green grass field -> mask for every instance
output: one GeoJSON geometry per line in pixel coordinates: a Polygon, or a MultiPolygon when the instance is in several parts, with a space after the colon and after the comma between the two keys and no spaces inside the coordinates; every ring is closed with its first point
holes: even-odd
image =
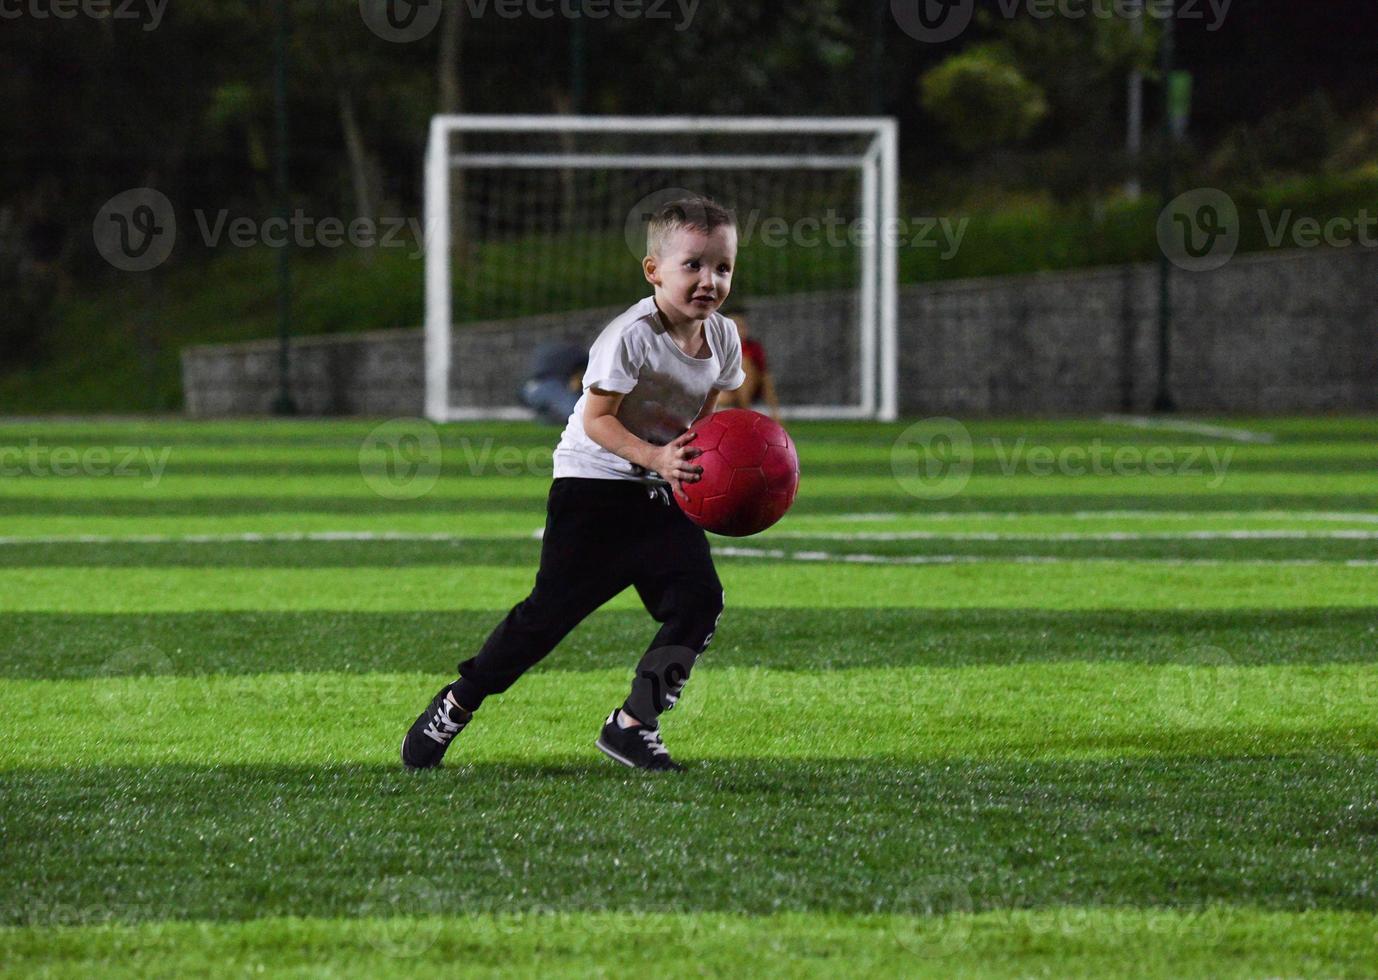
{"type": "Polygon", "coordinates": [[[281,422],[21,422],[0,429],[0,974],[28,975],[583,975],[1368,977],[1378,964],[1378,418],[1208,420],[1221,430],[1148,429],[1114,420],[980,422],[967,426],[972,452],[915,458],[906,425],[797,423],[803,489],[787,520],[755,539],[714,539],[728,609],[664,735],[689,771],[654,779],[613,766],[591,744],[654,628],[631,592],[593,616],[508,694],[490,700],[436,773],[401,772],[398,741],[417,711],[532,582],[555,431],[528,426],[281,422]],[[399,431],[439,441],[420,455],[385,448],[399,431]],[[1094,451],[1112,462],[1101,472],[1080,465],[1094,451]]]}

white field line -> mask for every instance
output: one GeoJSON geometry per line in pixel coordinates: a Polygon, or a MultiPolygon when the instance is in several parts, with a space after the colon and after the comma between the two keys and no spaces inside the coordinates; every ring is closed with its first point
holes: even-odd
{"type": "Polygon", "coordinates": [[[1239,429],[1222,427],[1185,420],[1175,420],[1137,416],[1130,416],[1109,414],[1102,417],[1103,422],[1124,425],[1143,429],[1181,432],[1217,438],[1244,443],[1271,444],[1276,442],[1276,437],[1271,434],[1239,429]]]}
{"type": "Polygon", "coordinates": [[[523,539],[533,536],[524,532],[482,536],[457,535],[445,532],[429,533],[350,531],[324,531],[320,532],[253,532],[214,534],[55,535],[51,536],[0,536],[0,545],[47,544],[202,544],[260,542],[369,542],[388,541],[411,542],[454,542],[523,539]]]}
{"type": "Polygon", "coordinates": [[[1308,559],[1288,559],[1270,560],[1260,559],[1238,560],[1156,558],[1137,558],[1131,559],[1110,557],[1068,558],[1023,555],[1007,556],[937,555],[909,556],[833,553],[818,551],[790,551],[729,546],[713,548],[714,554],[728,557],[759,558],[780,561],[849,563],[873,565],[944,565],[1001,563],[1049,565],[1066,564],[1109,563],[1142,565],[1195,566],[1323,566],[1378,567],[1378,560],[1359,559],[1339,561],[1308,559]]]}
{"type": "Polygon", "coordinates": [[[1256,519],[1261,520],[1293,520],[1303,522],[1331,522],[1378,523],[1378,513],[1363,512],[1266,511],[1187,511],[1107,510],[1103,511],[1050,512],[903,512],[846,513],[833,515],[808,515],[807,520],[821,522],[860,523],[913,520],[922,521],[1012,521],[1035,518],[1081,521],[1106,520],[1140,520],[1159,519],[1167,521],[1256,519]]]}
{"type": "Polygon", "coordinates": [[[852,541],[944,541],[1107,542],[1197,540],[1298,540],[1324,539],[1345,540],[1378,540],[1378,531],[1358,530],[1242,530],[1164,532],[1059,532],[1037,533],[901,531],[891,532],[831,532],[789,531],[771,532],[770,538],[852,541]]]}

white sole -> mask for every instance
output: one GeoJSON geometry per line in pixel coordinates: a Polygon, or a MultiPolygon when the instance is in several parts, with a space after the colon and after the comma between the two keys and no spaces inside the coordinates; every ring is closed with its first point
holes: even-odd
{"type": "Polygon", "coordinates": [[[595,742],[596,747],[611,759],[629,768],[639,768],[631,761],[605,744],[601,736],[595,742]]]}

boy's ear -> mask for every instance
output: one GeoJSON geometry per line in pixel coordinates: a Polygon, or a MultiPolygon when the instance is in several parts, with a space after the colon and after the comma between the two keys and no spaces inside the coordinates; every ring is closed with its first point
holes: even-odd
{"type": "Polygon", "coordinates": [[[644,276],[649,283],[655,286],[660,286],[661,282],[657,270],[656,257],[649,255],[643,258],[642,264],[644,276]]]}

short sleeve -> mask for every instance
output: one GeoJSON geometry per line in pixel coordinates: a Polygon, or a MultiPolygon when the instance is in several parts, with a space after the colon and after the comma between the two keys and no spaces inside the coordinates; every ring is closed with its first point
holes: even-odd
{"type": "Polygon", "coordinates": [[[605,330],[597,339],[590,350],[588,362],[583,379],[584,390],[596,387],[605,391],[626,394],[634,388],[646,356],[644,346],[637,343],[630,329],[605,330]]]}
{"type": "Polygon", "coordinates": [[[721,331],[722,356],[723,366],[714,387],[719,390],[734,390],[741,387],[746,378],[742,363],[742,350],[739,334],[731,320],[723,319],[726,329],[721,331]]]}

